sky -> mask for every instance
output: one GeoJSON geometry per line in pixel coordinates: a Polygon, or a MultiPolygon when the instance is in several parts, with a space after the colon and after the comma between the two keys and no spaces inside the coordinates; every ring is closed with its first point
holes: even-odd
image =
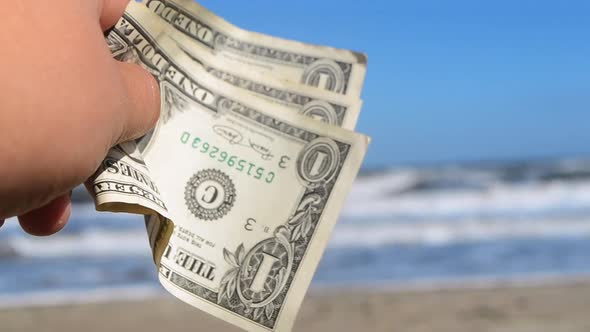
{"type": "Polygon", "coordinates": [[[310,0],[288,1],[265,0],[235,1],[203,0],[199,2],[236,25],[251,30],[307,42],[363,51],[369,58],[368,71],[363,94],[364,106],[357,130],[373,138],[365,167],[383,167],[399,164],[566,157],[590,157],[590,1],[508,0],[481,1],[465,0],[360,1],[310,0]]]}

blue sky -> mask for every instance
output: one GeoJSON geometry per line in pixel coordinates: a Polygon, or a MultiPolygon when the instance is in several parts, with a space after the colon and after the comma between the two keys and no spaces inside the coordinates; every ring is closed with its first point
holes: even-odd
{"type": "Polygon", "coordinates": [[[365,102],[358,129],[374,138],[365,166],[377,167],[403,163],[422,163],[458,161],[590,156],[590,1],[506,0],[484,1],[463,0],[367,1],[304,0],[294,1],[261,0],[241,1],[224,1],[202,0],[202,4],[234,23],[248,29],[304,41],[363,51],[369,55],[369,67],[363,98],[365,102]]]}

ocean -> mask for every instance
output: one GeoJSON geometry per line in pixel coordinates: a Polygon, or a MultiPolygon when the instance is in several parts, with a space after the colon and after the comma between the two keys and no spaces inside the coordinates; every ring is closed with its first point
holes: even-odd
{"type": "MultiPolygon", "coordinates": [[[[590,160],[573,160],[568,160],[415,167],[396,167],[379,171],[366,172],[359,177],[350,195],[313,282],[313,287],[407,287],[420,285],[431,289],[450,284],[462,286],[477,283],[494,283],[515,280],[526,283],[546,279],[586,278],[590,272],[590,160]]],[[[47,238],[34,238],[23,234],[14,220],[9,220],[0,231],[0,307],[141,297],[164,294],[159,286],[146,237],[143,218],[136,216],[95,212],[92,204],[77,191],[71,222],[60,234],[47,238]]]]}

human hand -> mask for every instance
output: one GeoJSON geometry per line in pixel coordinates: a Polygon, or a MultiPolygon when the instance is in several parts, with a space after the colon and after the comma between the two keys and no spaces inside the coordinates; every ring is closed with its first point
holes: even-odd
{"type": "Polygon", "coordinates": [[[111,56],[102,32],[114,25],[121,16],[129,0],[55,0],[51,1],[0,1],[0,63],[3,67],[0,74],[0,227],[6,217],[18,216],[22,229],[34,235],[51,235],[65,226],[71,212],[70,191],[91,176],[112,146],[141,136],[154,126],[159,116],[159,94],[157,82],[151,75],[138,66],[115,61],[111,56]]]}

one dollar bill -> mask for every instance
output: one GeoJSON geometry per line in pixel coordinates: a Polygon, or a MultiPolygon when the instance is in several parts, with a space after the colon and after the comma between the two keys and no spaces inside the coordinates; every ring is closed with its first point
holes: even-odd
{"type": "Polygon", "coordinates": [[[360,98],[366,73],[367,60],[366,55],[351,51],[302,43],[244,30],[237,27],[226,21],[192,0],[136,0],[167,21],[176,29],[190,38],[208,48],[212,54],[217,54],[234,63],[238,66],[253,66],[266,71],[271,75],[278,78],[294,82],[298,82],[318,88],[353,97],[360,98]]]}
{"type": "Polygon", "coordinates": [[[161,284],[177,298],[248,331],[289,331],[291,327],[349,190],[363,161],[369,138],[302,115],[288,107],[259,98],[213,75],[185,54],[175,41],[164,33],[153,37],[141,22],[126,14],[109,38],[112,50],[117,51],[120,59],[141,64],[159,80],[162,98],[162,115],[156,129],[138,142],[126,143],[111,150],[93,179],[93,187],[98,209],[119,212],[131,212],[150,215],[147,225],[161,284]]]}

